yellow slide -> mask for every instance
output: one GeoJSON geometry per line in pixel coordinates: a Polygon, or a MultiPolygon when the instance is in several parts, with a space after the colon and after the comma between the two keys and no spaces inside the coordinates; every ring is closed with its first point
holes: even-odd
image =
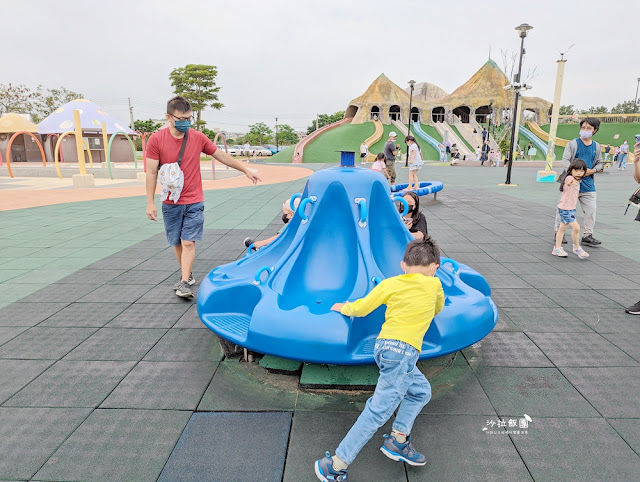
{"type": "MultiPolygon", "coordinates": [[[[530,131],[531,131],[538,137],[544,141],[549,143],[549,134],[543,130],[541,128],[536,122],[528,121],[527,125],[530,131]]],[[[565,147],[569,141],[569,140],[556,137],[556,145],[558,146],[565,147]]],[[[631,149],[628,155],[628,162],[631,163],[635,162],[635,157],[631,149]]],[[[605,147],[601,143],[601,151],[604,152],[605,147]]]]}
{"type": "MultiPolygon", "coordinates": [[[[382,122],[378,118],[378,120],[373,121],[375,128],[374,134],[364,141],[368,149],[382,138],[383,132],[383,126],[382,122]]],[[[369,151],[368,162],[373,162],[376,156],[369,151]]]]}

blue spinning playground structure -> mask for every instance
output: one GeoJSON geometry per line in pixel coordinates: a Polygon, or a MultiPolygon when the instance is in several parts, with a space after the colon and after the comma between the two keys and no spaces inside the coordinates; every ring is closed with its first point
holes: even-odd
{"type": "MultiPolygon", "coordinates": [[[[199,316],[205,325],[224,339],[256,352],[308,362],[343,365],[374,364],[373,348],[384,319],[385,307],[381,306],[366,317],[351,319],[329,309],[334,303],[354,300],[363,297],[381,280],[401,273],[400,265],[406,246],[413,238],[405,226],[394,201],[387,181],[376,171],[347,167],[336,167],[316,172],[309,178],[294,217],[271,244],[236,261],[213,269],[200,285],[197,303],[199,316]]],[[[497,321],[497,309],[490,297],[490,286],[479,273],[450,259],[443,258],[436,274],[441,280],[445,295],[445,307],[434,319],[425,337],[420,359],[433,358],[457,351],[479,341],[493,329],[497,321]]]]}

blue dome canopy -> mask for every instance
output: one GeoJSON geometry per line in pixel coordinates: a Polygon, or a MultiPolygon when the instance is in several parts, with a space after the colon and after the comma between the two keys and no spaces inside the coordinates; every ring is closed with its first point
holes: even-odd
{"type": "Polygon", "coordinates": [[[38,124],[38,133],[43,134],[58,134],[74,130],[73,110],[80,110],[81,127],[83,132],[101,132],[101,123],[105,121],[107,133],[112,134],[119,131],[129,134],[135,133],[128,126],[106,112],[97,105],[85,99],[77,99],[63,105],[38,124]]]}

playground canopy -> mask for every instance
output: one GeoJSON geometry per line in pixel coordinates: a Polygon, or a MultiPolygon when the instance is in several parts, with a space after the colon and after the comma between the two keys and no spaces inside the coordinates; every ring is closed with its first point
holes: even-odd
{"type": "Polygon", "coordinates": [[[8,113],[0,118],[0,133],[13,133],[23,131],[34,133],[38,132],[38,126],[18,113],[8,113]]]}
{"type": "Polygon", "coordinates": [[[93,102],[85,99],[77,99],[63,105],[57,109],[49,116],[39,123],[37,127],[40,134],[59,134],[74,130],[73,110],[80,110],[81,127],[83,132],[93,132],[97,133],[101,132],[101,123],[105,121],[107,133],[112,134],[119,131],[129,134],[135,133],[122,122],[109,114],[93,102]]]}

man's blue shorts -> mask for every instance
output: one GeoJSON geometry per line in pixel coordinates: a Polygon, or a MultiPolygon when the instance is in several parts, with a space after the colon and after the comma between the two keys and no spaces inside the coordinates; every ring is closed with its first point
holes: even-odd
{"type": "Polygon", "coordinates": [[[569,224],[575,221],[576,221],[575,214],[577,209],[569,210],[558,209],[558,214],[559,212],[560,219],[563,224],[569,224]]]}
{"type": "Polygon", "coordinates": [[[162,204],[162,210],[167,240],[171,246],[177,246],[181,244],[181,240],[190,241],[198,241],[202,240],[203,227],[204,221],[204,202],[199,203],[179,205],[181,204],[162,204]]]}

